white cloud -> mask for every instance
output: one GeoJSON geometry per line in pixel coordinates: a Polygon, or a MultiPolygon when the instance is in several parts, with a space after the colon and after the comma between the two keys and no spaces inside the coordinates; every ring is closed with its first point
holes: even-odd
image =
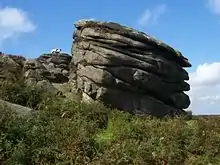
{"type": "Polygon", "coordinates": [[[151,23],[158,23],[158,21],[159,17],[160,17],[165,13],[166,9],[167,8],[165,4],[161,4],[159,5],[158,5],[155,7],[151,9],[147,8],[140,17],[138,21],[139,26],[143,26],[147,25],[151,23]]]}
{"type": "Polygon", "coordinates": [[[199,65],[194,73],[191,73],[191,80],[192,85],[197,86],[214,86],[220,84],[220,63],[216,62],[211,64],[205,63],[201,65],[199,65]]]}
{"type": "Polygon", "coordinates": [[[208,0],[208,4],[207,4],[209,9],[210,9],[211,12],[215,14],[220,15],[220,0],[208,0]]]}
{"type": "Polygon", "coordinates": [[[220,114],[220,62],[215,62],[210,64],[206,63],[199,65],[195,71],[189,74],[190,78],[189,83],[191,85],[191,89],[188,93],[191,99],[191,104],[189,108],[191,110],[195,113],[198,114],[220,114]]]}
{"type": "Polygon", "coordinates": [[[11,39],[23,33],[29,33],[34,31],[36,27],[35,26],[28,16],[28,13],[22,10],[17,8],[5,7],[4,8],[0,8],[0,43],[8,39],[11,39]]]}
{"type": "Polygon", "coordinates": [[[214,104],[219,102],[220,100],[220,94],[216,94],[218,95],[210,96],[205,96],[198,98],[203,101],[208,101],[209,104],[214,104]]]}

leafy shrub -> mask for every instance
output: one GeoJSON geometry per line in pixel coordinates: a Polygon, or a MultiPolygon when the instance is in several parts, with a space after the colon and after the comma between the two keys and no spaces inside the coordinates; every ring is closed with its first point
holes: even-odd
{"type": "Polygon", "coordinates": [[[168,119],[154,119],[144,116],[134,116],[130,114],[116,110],[110,110],[99,103],[91,104],[85,104],[65,98],[53,97],[46,97],[40,94],[38,100],[28,98],[25,93],[23,90],[29,91],[28,87],[22,86],[12,86],[5,91],[11,91],[5,93],[4,97],[10,101],[14,99],[14,102],[28,104],[26,99],[30,99],[29,104],[38,107],[38,112],[31,116],[20,118],[7,107],[0,106],[0,164],[4,165],[17,164],[27,165],[36,164],[62,164],[115,165],[141,165],[145,164],[154,165],[162,164],[163,163],[173,165],[216,165],[220,164],[220,118],[216,117],[200,118],[188,120],[182,118],[168,119]],[[16,100],[21,93],[25,95],[24,100],[16,100]]]}
{"type": "Polygon", "coordinates": [[[36,108],[37,104],[41,102],[45,97],[49,97],[49,95],[47,95],[38,88],[34,86],[27,87],[22,83],[15,83],[5,82],[1,82],[0,85],[0,99],[21,105],[30,107],[31,108],[36,108]]]}

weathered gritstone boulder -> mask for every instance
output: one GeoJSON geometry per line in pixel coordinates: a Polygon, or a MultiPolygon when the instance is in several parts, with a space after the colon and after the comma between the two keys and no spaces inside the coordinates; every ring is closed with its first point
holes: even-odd
{"type": "Polygon", "coordinates": [[[18,56],[9,55],[1,53],[0,56],[0,81],[8,79],[6,80],[11,81],[17,81],[22,75],[22,70],[24,62],[26,59],[24,57],[18,56]]]}
{"type": "Polygon", "coordinates": [[[26,60],[27,59],[22,56],[18,55],[13,55],[9,54],[6,56],[9,56],[11,58],[18,64],[23,68],[24,64],[26,60]]]}
{"type": "Polygon", "coordinates": [[[4,109],[8,108],[14,112],[21,117],[28,115],[32,115],[30,114],[34,113],[34,110],[30,108],[22,106],[17,104],[11,103],[7,101],[1,100],[0,98],[0,108],[4,109]]]}
{"type": "Polygon", "coordinates": [[[19,80],[23,81],[24,79],[26,85],[35,85],[52,94],[56,94],[60,92],[63,94],[65,94],[56,87],[58,83],[62,86],[67,86],[66,83],[68,83],[69,79],[69,65],[71,61],[72,57],[69,55],[64,53],[54,54],[44,54],[39,57],[40,58],[26,60],[24,57],[20,56],[5,54],[0,52],[0,81],[4,80],[16,82],[19,80]]]}
{"type": "Polygon", "coordinates": [[[73,36],[74,41],[73,43],[72,50],[73,58],[71,64],[70,81],[76,81],[76,86],[82,93],[83,99],[92,101],[95,100],[100,100],[113,107],[134,113],[138,113],[151,114],[155,116],[164,116],[168,114],[180,113],[184,113],[183,109],[186,109],[190,104],[189,98],[183,91],[190,91],[190,86],[184,81],[189,79],[189,75],[182,67],[191,67],[191,65],[185,57],[178,51],[146,34],[118,24],[116,23],[80,20],[75,24],[76,30],[73,36]]]}
{"type": "Polygon", "coordinates": [[[24,65],[24,76],[27,82],[36,82],[36,83],[40,81],[46,80],[51,83],[63,83],[68,82],[69,78],[69,64],[72,58],[72,57],[67,54],[62,54],[44,54],[39,57],[39,58],[32,60],[27,60],[24,65]]]}

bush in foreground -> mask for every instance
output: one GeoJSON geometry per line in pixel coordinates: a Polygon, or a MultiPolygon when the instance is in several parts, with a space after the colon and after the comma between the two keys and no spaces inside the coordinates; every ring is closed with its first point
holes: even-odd
{"type": "Polygon", "coordinates": [[[47,97],[49,97],[50,96],[46,93],[42,92],[42,90],[41,89],[34,86],[31,86],[27,87],[23,82],[13,83],[6,81],[2,81],[4,82],[0,82],[0,99],[24,106],[26,106],[32,108],[37,108],[37,105],[47,97]]]}
{"type": "Polygon", "coordinates": [[[166,164],[175,165],[216,165],[220,164],[220,118],[201,118],[188,121],[180,118],[176,119],[151,119],[147,117],[133,116],[129,114],[115,110],[111,110],[98,103],[89,105],[83,104],[76,101],[72,101],[65,99],[51,97],[37,101],[38,112],[31,117],[20,118],[6,107],[0,107],[0,164],[4,165],[17,164],[27,165],[36,164],[69,164],[110,165],[127,165],[132,164],[137,165],[141,165],[145,164],[154,165],[162,164],[163,160],[166,164]]]}

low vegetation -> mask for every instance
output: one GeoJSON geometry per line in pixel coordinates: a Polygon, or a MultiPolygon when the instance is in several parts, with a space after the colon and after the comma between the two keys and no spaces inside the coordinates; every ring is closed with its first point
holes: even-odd
{"type": "Polygon", "coordinates": [[[0,89],[0,98],[15,103],[30,107],[38,111],[31,116],[20,117],[8,107],[0,105],[0,165],[25,165],[38,164],[51,165],[55,164],[62,165],[83,164],[94,165],[160,165],[164,164],[175,165],[220,165],[220,118],[216,117],[204,118],[200,118],[189,120],[182,118],[168,119],[154,119],[142,116],[133,116],[127,113],[115,110],[111,110],[98,103],[87,105],[75,100],[47,95],[36,88],[28,87],[21,84],[16,84],[2,83],[0,89]]]}

